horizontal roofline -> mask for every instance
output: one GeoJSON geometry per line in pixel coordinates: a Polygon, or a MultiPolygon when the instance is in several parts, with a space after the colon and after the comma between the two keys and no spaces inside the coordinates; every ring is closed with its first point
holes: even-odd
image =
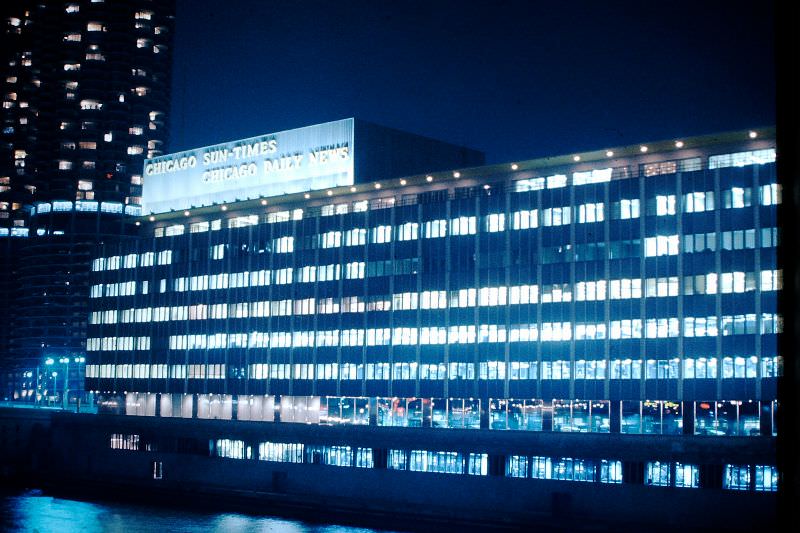
{"type": "MultiPolygon", "coordinates": [[[[486,178],[494,175],[557,168],[604,161],[624,161],[649,155],[680,151],[696,151],[715,146],[727,146],[755,141],[775,141],[775,127],[766,127],[711,134],[678,139],[664,140],[617,147],[609,147],[598,150],[572,153],[520,161],[435,172],[345,186],[265,197],[254,198],[227,203],[216,203],[210,206],[194,207],[187,210],[191,217],[217,214],[221,211],[232,212],[250,211],[278,206],[297,206],[313,200],[320,201],[347,195],[357,197],[367,195],[372,198],[377,191],[389,191],[408,186],[427,186],[431,182],[441,183],[470,182],[476,178],[486,178]],[[755,139],[749,135],[754,132],[758,135],[755,139]],[[684,144],[680,147],[675,146],[678,141],[684,144]],[[647,147],[646,153],[641,150],[643,146],[647,147]]],[[[146,215],[136,218],[136,223],[188,219],[183,210],[174,210],[169,212],[146,215]]]]}

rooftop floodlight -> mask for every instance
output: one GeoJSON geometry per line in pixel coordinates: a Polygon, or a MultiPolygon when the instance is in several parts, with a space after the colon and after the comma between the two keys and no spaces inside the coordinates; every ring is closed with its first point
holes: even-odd
{"type": "Polygon", "coordinates": [[[401,185],[404,186],[408,183],[407,182],[405,179],[401,179],[400,182],[401,185]]]}
{"type": "Polygon", "coordinates": [[[459,178],[461,177],[461,173],[457,171],[453,173],[453,177],[455,178],[459,178]]]}
{"type": "Polygon", "coordinates": [[[332,190],[328,190],[327,193],[328,196],[332,196],[333,195],[333,191],[332,190]]]}
{"type": "Polygon", "coordinates": [[[261,205],[267,205],[268,201],[266,199],[262,199],[261,201],[261,205]]]}
{"type": "Polygon", "coordinates": [[[519,168],[518,165],[519,164],[514,163],[510,165],[512,170],[517,170],[519,168]]]}
{"type": "Polygon", "coordinates": [[[641,146],[640,147],[640,152],[645,153],[648,151],[648,147],[643,145],[641,146]]]}
{"type": "Polygon", "coordinates": [[[357,190],[358,189],[354,186],[353,186],[349,188],[351,192],[356,192],[357,190]]]}
{"type": "Polygon", "coordinates": [[[304,196],[305,199],[310,199],[310,195],[309,193],[305,193],[304,196]]]}
{"type": "Polygon", "coordinates": [[[190,211],[186,210],[184,211],[184,215],[188,217],[189,215],[190,217],[190,211]]]}
{"type": "Polygon", "coordinates": [[[758,135],[756,131],[750,131],[748,135],[749,137],[749,138],[753,139],[757,138],[758,135]]]}
{"type": "Polygon", "coordinates": [[[227,205],[223,204],[221,207],[222,212],[223,211],[226,211],[228,209],[227,205]]]}
{"type": "Polygon", "coordinates": [[[381,188],[381,184],[379,183],[375,183],[374,187],[377,189],[380,189],[381,188]]]}
{"type": "Polygon", "coordinates": [[[684,142],[679,140],[675,142],[675,147],[678,148],[683,148],[684,146],[684,142]]]}
{"type": "Polygon", "coordinates": [[[582,159],[581,158],[579,155],[575,155],[574,157],[573,155],[573,161],[578,162],[582,159]]]}
{"type": "Polygon", "coordinates": [[[433,176],[429,175],[425,177],[427,182],[432,182],[433,180],[433,176]]]}
{"type": "Polygon", "coordinates": [[[612,157],[614,156],[614,152],[610,150],[609,149],[606,153],[606,157],[612,157]]]}
{"type": "Polygon", "coordinates": [[[152,216],[149,217],[149,221],[153,222],[154,220],[155,222],[155,216],[150,215],[152,216]]]}

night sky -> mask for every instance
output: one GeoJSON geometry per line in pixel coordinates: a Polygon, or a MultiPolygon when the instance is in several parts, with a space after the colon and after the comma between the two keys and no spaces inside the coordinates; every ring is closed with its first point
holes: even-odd
{"type": "Polygon", "coordinates": [[[405,1],[311,1],[177,0],[171,152],[352,116],[482,150],[493,163],[775,124],[774,12],[772,2],[706,1],[639,2],[405,1]]]}

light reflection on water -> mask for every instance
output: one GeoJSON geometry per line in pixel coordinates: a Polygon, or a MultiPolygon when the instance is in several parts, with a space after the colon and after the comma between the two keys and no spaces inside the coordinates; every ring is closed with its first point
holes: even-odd
{"type": "Polygon", "coordinates": [[[206,513],[185,509],[172,509],[116,502],[95,502],[79,501],[46,495],[37,490],[13,494],[0,493],[0,531],[15,531],[37,533],[161,533],[176,531],[191,533],[197,532],[244,533],[375,533],[377,530],[333,525],[322,525],[271,517],[262,517],[233,513],[206,513]]]}

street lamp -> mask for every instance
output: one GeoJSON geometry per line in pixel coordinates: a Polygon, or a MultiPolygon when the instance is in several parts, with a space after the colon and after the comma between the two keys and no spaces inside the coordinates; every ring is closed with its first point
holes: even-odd
{"type": "MultiPolygon", "coordinates": [[[[53,358],[47,357],[44,362],[47,367],[51,366],[55,363],[54,362],[53,358]]],[[[56,372],[53,372],[52,377],[55,378],[57,374],[56,372]]],[[[45,387],[47,384],[45,380],[45,382],[45,387]]],[[[48,404],[49,406],[49,402],[48,400],[48,404]]]]}
{"type": "Polygon", "coordinates": [[[77,365],[77,381],[76,388],[78,389],[78,393],[76,397],[76,412],[80,412],[81,400],[85,393],[84,389],[85,381],[83,381],[85,374],[85,367],[83,373],[81,370],[80,365],[85,363],[85,356],[75,356],[73,360],[77,365]]]}
{"type": "Polygon", "coordinates": [[[58,389],[57,382],[58,373],[57,371],[53,371],[51,375],[53,377],[54,381],[53,389],[56,393],[58,389]]]}
{"type": "Polygon", "coordinates": [[[63,390],[62,405],[62,409],[67,409],[68,405],[69,382],[70,376],[69,368],[70,358],[68,357],[60,357],[59,362],[65,365],[65,373],[63,390]]]}

